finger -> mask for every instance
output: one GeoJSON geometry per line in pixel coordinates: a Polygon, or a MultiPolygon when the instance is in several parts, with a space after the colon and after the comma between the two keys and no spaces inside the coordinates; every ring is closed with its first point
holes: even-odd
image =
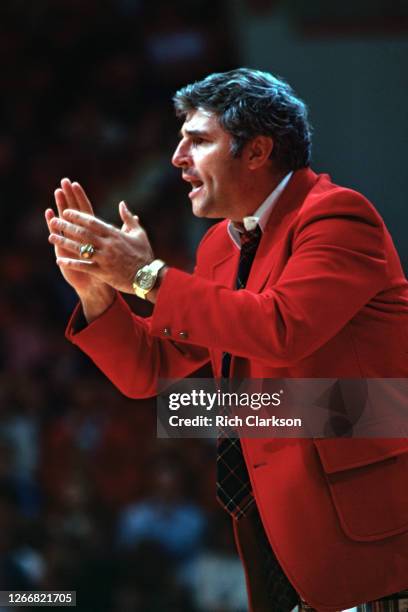
{"type": "Polygon", "coordinates": [[[98,248],[102,247],[103,240],[101,237],[94,233],[83,227],[69,222],[64,219],[55,218],[50,221],[50,225],[52,232],[61,235],[63,231],[64,237],[68,237],[78,243],[82,244],[89,243],[98,248]]]}
{"type": "Polygon", "coordinates": [[[50,209],[46,209],[45,214],[45,218],[49,232],[51,233],[52,231],[50,224],[51,220],[55,217],[55,214],[53,210],[49,208],[50,209]]]}
{"type": "Polygon", "coordinates": [[[119,202],[119,213],[121,218],[123,222],[129,230],[138,228],[140,227],[139,222],[139,217],[136,215],[132,215],[124,201],[119,202]]]}
{"type": "Polygon", "coordinates": [[[45,217],[49,233],[50,234],[53,232],[52,225],[51,226],[52,220],[56,218],[55,215],[54,211],[51,209],[46,209],[45,213],[45,217]]]}
{"type": "MultiPolygon", "coordinates": [[[[54,243],[50,240],[50,236],[53,235],[52,222],[52,220],[56,218],[54,211],[51,209],[47,209],[45,212],[45,217],[47,224],[49,232],[49,236],[48,238],[51,243],[54,243]]],[[[56,255],[63,255],[63,252],[59,249],[57,244],[55,242],[54,247],[55,245],[55,251],[56,255]]]]}
{"type": "Polygon", "coordinates": [[[72,189],[77,201],[78,207],[80,211],[93,215],[94,213],[92,205],[84,190],[81,185],[77,182],[72,182],[72,189]]]}
{"type": "MultiPolygon", "coordinates": [[[[74,254],[80,257],[81,255],[80,251],[81,251],[82,244],[78,242],[57,234],[51,233],[48,239],[50,243],[67,251],[67,256],[70,254],[74,254]]],[[[97,249],[93,256],[97,253],[97,249]]]]}
{"type": "Polygon", "coordinates": [[[65,209],[63,216],[64,219],[78,226],[85,228],[89,231],[101,237],[107,237],[112,235],[119,231],[113,226],[89,214],[80,211],[69,209],[65,209]]]}
{"type": "Polygon", "coordinates": [[[70,179],[66,178],[65,178],[61,180],[61,187],[65,196],[68,206],[68,208],[74,209],[78,209],[78,205],[75,194],[73,190],[72,185],[70,179]]]}
{"type": "Polygon", "coordinates": [[[66,257],[57,257],[56,262],[59,266],[73,270],[81,272],[92,273],[96,273],[96,263],[89,260],[79,260],[66,257]]]}
{"type": "Polygon", "coordinates": [[[57,208],[59,216],[62,217],[64,210],[68,209],[68,205],[64,192],[59,188],[55,190],[54,195],[57,208]]]}

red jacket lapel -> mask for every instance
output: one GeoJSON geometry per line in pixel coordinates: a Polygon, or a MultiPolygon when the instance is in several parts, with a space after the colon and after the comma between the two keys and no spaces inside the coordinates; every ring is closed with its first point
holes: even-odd
{"type": "MultiPolygon", "coordinates": [[[[258,250],[246,287],[253,292],[260,292],[266,283],[273,268],[272,254],[271,246],[282,238],[308,193],[318,180],[318,176],[308,167],[295,172],[286,188],[273,210],[269,219],[260,243],[258,250]]],[[[235,272],[237,268],[239,257],[239,251],[233,244],[227,232],[227,222],[220,224],[219,235],[219,240],[223,242],[225,247],[219,260],[213,263],[211,277],[220,284],[230,288],[234,288],[235,278],[235,272]]]]}
{"type": "Polygon", "coordinates": [[[273,256],[273,245],[278,243],[286,234],[287,230],[309,192],[318,180],[318,176],[309,168],[305,168],[295,172],[288,184],[286,188],[273,209],[262,237],[250,275],[246,286],[248,290],[255,292],[260,292],[265,285],[274,267],[273,256]]]}

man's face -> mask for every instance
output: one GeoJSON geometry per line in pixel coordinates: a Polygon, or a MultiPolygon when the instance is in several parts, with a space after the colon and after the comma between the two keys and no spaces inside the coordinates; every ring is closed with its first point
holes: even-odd
{"type": "Polygon", "coordinates": [[[191,184],[192,189],[189,194],[192,204],[193,214],[199,217],[216,218],[229,218],[235,220],[242,220],[243,194],[248,172],[243,159],[232,157],[231,151],[232,137],[222,129],[215,114],[199,109],[188,114],[181,130],[181,140],[172,158],[172,163],[177,167],[182,169],[182,178],[191,184]]]}

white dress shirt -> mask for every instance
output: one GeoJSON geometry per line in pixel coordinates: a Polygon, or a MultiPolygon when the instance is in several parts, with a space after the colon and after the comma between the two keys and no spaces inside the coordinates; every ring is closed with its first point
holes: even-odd
{"type": "MultiPolygon", "coordinates": [[[[252,231],[258,224],[260,227],[263,233],[271,213],[277,201],[287,185],[293,173],[293,170],[287,174],[272,192],[267,197],[255,212],[251,216],[243,217],[243,225],[246,231],[252,231]]],[[[243,231],[242,227],[232,221],[229,221],[228,228],[228,232],[234,244],[240,249],[241,247],[241,243],[239,234],[243,231]]]]}

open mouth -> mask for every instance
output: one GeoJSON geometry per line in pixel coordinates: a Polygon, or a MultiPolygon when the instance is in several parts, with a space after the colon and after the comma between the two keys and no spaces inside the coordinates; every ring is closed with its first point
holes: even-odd
{"type": "Polygon", "coordinates": [[[192,189],[189,194],[189,197],[194,197],[200,192],[204,185],[204,184],[202,181],[198,180],[193,180],[195,181],[191,181],[192,189]]]}

